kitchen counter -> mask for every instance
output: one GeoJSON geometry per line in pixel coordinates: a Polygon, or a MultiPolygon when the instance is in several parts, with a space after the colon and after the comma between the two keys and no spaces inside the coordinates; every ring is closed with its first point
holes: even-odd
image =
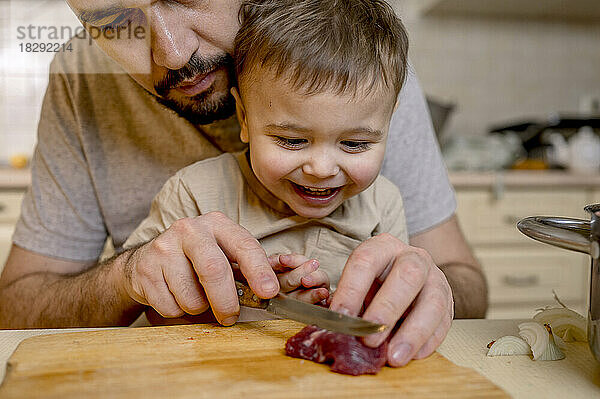
{"type": "Polygon", "coordinates": [[[504,171],[485,172],[453,171],[449,173],[450,181],[455,188],[462,188],[467,189],[471,188],[494,187],[500,186],[505,187],[528,188],[550,188],[559,186],[562,188],[596,188],[600,187],[600,172],[595,174],[575,174],[567,171],[553,170],[506,170],[504,171]]]}
{"type": "MultiPolygon", "coordinates": [[[[504,335],[517,335],[519,320],[456,320],[453,325],[445,341],[438,351],[450,360],[458,365],[472,368],[516,398],[577,398],[600,396],[600,365],[594,361],[586,343],[568,343],[565,349],[566,359],[553,362],[535,362],[527,356],[496,357],[490,358],[486,356],[486,346],[489,341],[504,335]]],[[[4,378],[5,366],[6,362],[21,341],[37,335],[98,330],[99,329],[68,329],[64,330],[0,330],[0,377],[4,378]]]]}
{"type": "MultiPolygon", "coordinates": [[[[557,186],[566,187],[600,187],[600,173],[591,175],[579,174],[574,174],[566,171],[550,170],[533,171],[515,170],[508,170],[504,171],[487,172],[459,171],[451,171],[449,174],[450,180],[454,187],[459,188],[478,188],[500,184],[505,186],[518,187],[553,187],[557,186]]],[[[30,185],[31,179],[31,173],[30,169],[17,169],[4,167],[0,167],[0,189],[25,189],[30,185]]]]}
{"type": "Polygon", "coordinates": [[[4,167],[0,167],[0,190],[23,190],[27,188],[31,182],[31,173],[30,169],[19,169],[4,167]]]}

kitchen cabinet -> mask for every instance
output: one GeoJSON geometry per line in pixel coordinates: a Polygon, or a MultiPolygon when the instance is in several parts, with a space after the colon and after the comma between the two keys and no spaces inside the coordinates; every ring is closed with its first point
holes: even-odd
{"type": "Polygon", "coordinates": [[[15,226],[20,214],[21,203],[25,192],[30,183],[31,178],[30,169],[25,169],[0,168],[0,273],[2,270],[12,244],[12,236],[15,226]]]}
{"type": "Polygon", "coordinates": [[[20,214],[20,208],[24,192],[21,190],[10,190],[8,191],[0,191],[0,271],[2,270],[12,244],[11,240],[15,225],[20,214]]]}
{"type": "Polygon", "coordinates": [[[600,203],[600,188],[598,188],[594,190],[593,191],[591,199],[590,204],[593,203],[600,203]]]}
{"type": "Polygon", "coordinates": [[[540,19],[567,22],[587,22],[592,23],[600,21],[600,8],[597,0],[546,0],[542,1],[536,0],[435,0],[425,3],[422,13],[427,16],[447,16],[451,15],[472,16],[479,16],[501,18],[540,19]]]}
{"type": "Polygon", "coordinates": [[[600,175],[589,178],[582,176],[573,176],[563,172],[509,172],[498,174],[454,173],[450,175],[457,194],[457,212],[462,230],[484,270],[488,281],[490,305],[487,318],[530,318],[536,309],[554,303],[553,290],[565,304],[584,314],[586,313],[589,275],[589,256],[553,247],[528,238],[516,229],[517,220],[533,215],[563,216],[590,219],[583,209],[586,204],[600,202],[600,175]]]}

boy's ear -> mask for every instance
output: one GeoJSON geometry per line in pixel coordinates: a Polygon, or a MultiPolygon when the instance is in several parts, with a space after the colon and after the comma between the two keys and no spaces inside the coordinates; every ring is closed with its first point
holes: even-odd
{"type": "Polygon", "coordinates": [[[399,96],[400,98],[399,94],[396,98],[395,105],[394,103],[393,113],[395,113],[399,106],[400,103],[399,96]]]}
{"type": "Polygon", "coordinates": [[[248,143],[249,139],[248,137],[248,133],[246,115],[245,109],[238,91],[236,87],[231,87],[231,93],[234,97],[236,102],[236,112],[239,123],[241,128],[240,133],[240,138],[243,143],[248,143]]]}

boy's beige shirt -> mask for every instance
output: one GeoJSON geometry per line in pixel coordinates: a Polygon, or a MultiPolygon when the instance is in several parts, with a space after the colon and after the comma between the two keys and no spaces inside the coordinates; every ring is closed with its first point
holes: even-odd
{"type": "Polygon", "coordinates": [[[360,243],[377,234],[387,232],[406,242],[408,238],[401,194],[397,187],[383,176],[379,176],[371,186],[359,194],[345,201],[332,213],[323,219],[309,219],[298,216],[283,202],[266,190],[253,173],[247,161],[246,151],[233,154],[228,153],[196,163],[182,169],[167,181],[152,203],[150,214],[137,228],[124,244],[125,249],[131,248],[149,241],[167,229],[176,220],[187,217],[193,217],[213,211],[222,212],[235,222],[247,229],[261,244],[268,255],[280,253],[297,253],[319,260],[320,268],[328,274],[332,289],[336,287],[348,256],[360,243]]]}

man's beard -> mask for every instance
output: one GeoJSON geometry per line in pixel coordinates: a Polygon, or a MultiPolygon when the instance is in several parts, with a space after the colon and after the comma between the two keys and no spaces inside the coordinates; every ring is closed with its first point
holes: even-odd
{"type": "Polygon", "coordinates": [[[219,69],[223,69],[227,72],[228,82],[234,82],[234,62],[231,56],[226,54],[206,59],[202,59],[194,54],[186,66],[178,70],[169,70],[164,78],[154,86],[156,91],[159,95],[158,101],[173,110],[193,124],[200,125],[208,124],[217,120],[226,119],[235,113],[235,99],[228,91],[216,98],[211,98],[215,90],[213,86],[198,94],[183,101],[170,97],[169,92],[187,79],[219,69]]]}

